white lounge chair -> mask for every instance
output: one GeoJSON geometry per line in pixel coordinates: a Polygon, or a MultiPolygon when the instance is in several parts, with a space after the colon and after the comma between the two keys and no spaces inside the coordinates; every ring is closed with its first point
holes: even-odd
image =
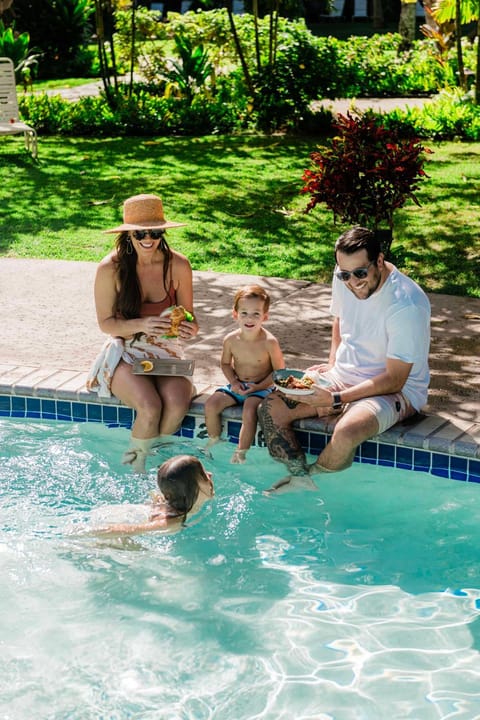
{"type": "Polygon", "coordinates": [[[16,87],[14,67],[12,60],[6,57],[0,57],[0,135],[7,135],[24,134],[25,144],[26,149],[32,154],[33,158],[37,158],[37,135],[36,130],[23,122],[19,118],[19,111],[16,91],[16,87]]]}

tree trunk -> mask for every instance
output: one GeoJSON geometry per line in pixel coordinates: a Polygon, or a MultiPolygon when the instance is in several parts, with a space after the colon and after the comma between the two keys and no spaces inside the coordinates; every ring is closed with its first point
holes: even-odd
{"type": "Polygon", "coordinates": [[[479,18],[477,22],[477,54],[476,63],[475,86],[475,90],[474,101],[476,105],[480,105],[480,12],[479,14],[479,18]]]}
{"type": "Polygon", "coordinates": [[[113,39],[113,9],[109,0],[95,0],[95,15],[97,42],[100,68],[103,85],[108,104],[111,108],[115,107],[116,101],[115,94],[112,87],[112,76],[115,91],[118,91],[118,78],[113,39]],[[111,60],[111,67],[110,67],[106,45],[107,41],[109,43],[111,60]]]}
{"type": "Polygon", "coordinates": [[[406,43],[411,44],[415,40],[416,24],[416,0],[412,2],[401,2],[401,10],[398,31],[406,43]]]}
{"type": "Polygon", "coordinates": [[[227,12],[232,33],[235,45],[242,69],[247,87],[253,99],[255,96],[255,92],[244,54],[237,31],[232,10],[227,7],[227,12]]]}
{"type": "Polygon", "coordinates": [[[373,25],[373,29],[378,30],[383,29],[385,25],[384,18],[383,5],[382,0],[373,0],[373,19],[372,17],[373,25]]]}
{"type": "Polygon", "coordinates": [[[459,83],[461,88],[465,91],[467,90],[467,85],[464,67],[461,38],[461,0],[455,0],[455,37],[457,56],[459,83]]]}

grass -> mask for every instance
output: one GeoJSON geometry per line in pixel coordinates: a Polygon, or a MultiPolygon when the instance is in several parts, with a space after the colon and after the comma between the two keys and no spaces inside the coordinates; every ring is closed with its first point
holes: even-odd
{"type": "MultiPolygon", "coordinates": [[[[0,162],[4,169],[0,191],[0,254],[4,256],[98,261],[111,249],[114,237],[101,232],[120,223],[123,199],[141,192],[153,192],[162,196],[167,218],[188,223],[185,227],[169,231],[170,244],[188,256],[194,269],[329,282],[333,265],[332,243],[346,227],[334,225],[331,211],[318,208],[305,216],[306,197],[300,194],[302,171],[309,166],[309,154],[320,141],[308,138],[250,136],[183,138],[127,138],[95,139],[40,137],[38,164],[25,153],[20,136],[3,138],[0,144],[0,162]]],[[[422,207],[409,203],[396,213],[393,248],[394,261],[428,291],[476,297],[480,297],[480,144],[427,144],[434,151],[425,167],[430,177],[423,182],[418,197],[422,207]]]]}

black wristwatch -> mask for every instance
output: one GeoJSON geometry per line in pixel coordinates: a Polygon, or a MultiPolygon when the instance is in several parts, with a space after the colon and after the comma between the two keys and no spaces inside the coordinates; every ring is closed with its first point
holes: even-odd
{"type": "Polygon", "coordinates": [[[340,393],[336,392],[332,392],[332,408],[335,410],[340,410],[343,406],[340,393]]]}

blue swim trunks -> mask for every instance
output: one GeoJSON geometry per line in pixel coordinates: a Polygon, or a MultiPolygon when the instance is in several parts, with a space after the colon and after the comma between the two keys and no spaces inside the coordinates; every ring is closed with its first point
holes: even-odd
{"type": "Polygon", "coordinates": [[[216,389],[216,392],[222,392],[229,395],[236,400],[238,404],[243,404],[245,400],[249,397],[257,397],[264,398],[267,396],[275,389],[273,385],[271,387],[264,390],[255,391],[246,395],[241,395],[236,393],[231,389],[231,385],[229,384],[216,389]]]}

